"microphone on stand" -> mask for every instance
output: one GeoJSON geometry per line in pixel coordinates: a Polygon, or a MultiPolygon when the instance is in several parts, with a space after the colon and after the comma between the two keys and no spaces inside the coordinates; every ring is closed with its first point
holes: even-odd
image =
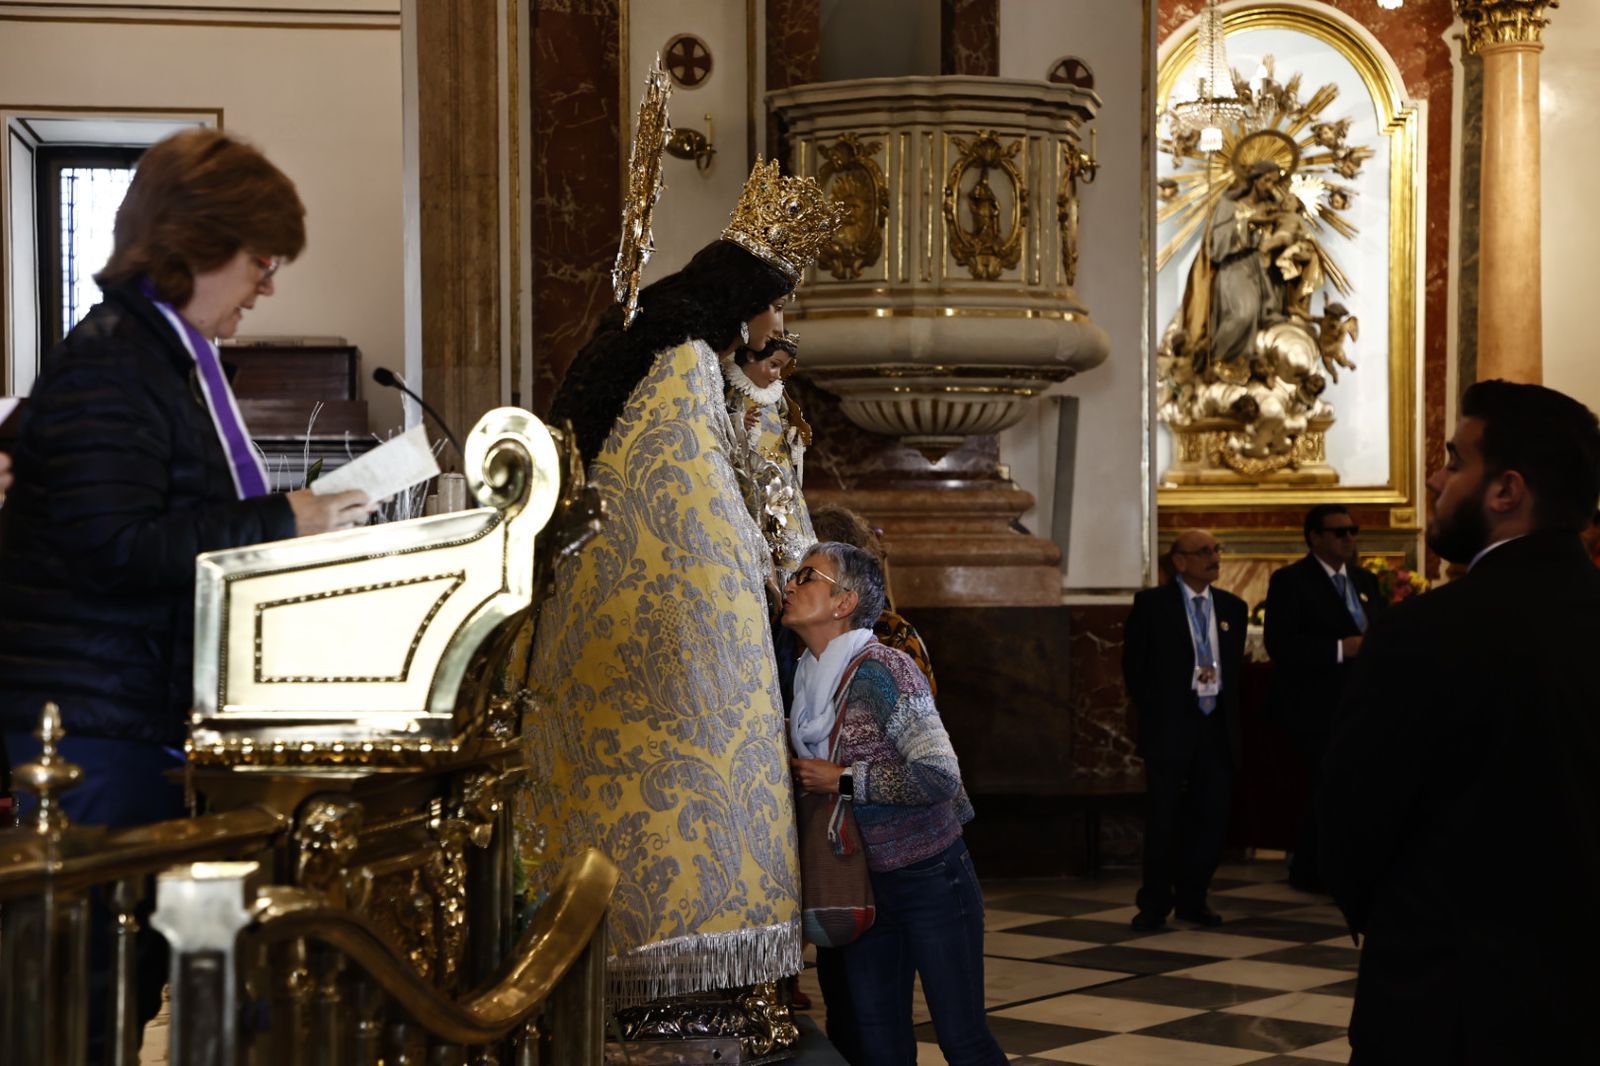
{"type": "Polygon", "coordinates": [[[388,368],[380,366],[372,370],[372,379],[380,385],[395,388],[418,403],[425,412],[430,415],[457,453],[459,458],[464,462],[464,453],[456,436],[438,412],[419,395],[410,389],[388,368]]]}

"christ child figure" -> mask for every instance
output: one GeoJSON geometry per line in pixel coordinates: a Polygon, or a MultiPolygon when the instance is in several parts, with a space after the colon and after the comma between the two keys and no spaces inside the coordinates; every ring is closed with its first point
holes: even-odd
{"type": "Polygon", "coordinates": [[[746,504],[762,531],[772,556],[774,575],[780,588],[798,567],[815,538],[802,491],[804,453],[813,436],[796,403],[785,394],[784,379],[793,372],[797,359],[797,336],[789,332],[771,340],[760,350],[742,348],[723,362],[726,401],[732,423],[742,431],[743,447],[736,450],[735,465],[746,504]]]}

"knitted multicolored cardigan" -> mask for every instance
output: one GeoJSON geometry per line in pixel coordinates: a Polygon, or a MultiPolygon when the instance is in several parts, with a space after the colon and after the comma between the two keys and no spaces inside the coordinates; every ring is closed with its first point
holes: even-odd
{"type": "Polygon", "coordinates": [[[846,692],[838,761],[852,770],[853,805],[871,870],[885,872],[937,855],[954,842],[974,813],[961,781],[958,762],[923,674],[909,656],[878,643],[869,644],[846,692]]]}

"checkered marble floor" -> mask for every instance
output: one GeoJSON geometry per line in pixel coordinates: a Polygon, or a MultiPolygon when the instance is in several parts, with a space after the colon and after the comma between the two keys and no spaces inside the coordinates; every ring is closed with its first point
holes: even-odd
{"type": "MultiPolygon", "coordinates": [[[[1130,928],[1138,874],[1115,870],[1097,878],[984,882],[987,906],[985,980],[990,1027],[1014,1063],[1095,1066],[1278,1066],[1349,1061],[1346,1033],[1359,954],[1327,898],[1301,892],[1287,885],[1284,864],[1280,861],[1226,865],[1219,870],[1209,903],[1227,920],[1206,930],[1170,918],[1166,929],[1141,933],[1130,928]]],[[[944,1063],[919,992],[915,1007],[921,1066],[944,1063]]],[[[811,970],[801,979],[820,1022],[823,1004],[811,970]]]]}

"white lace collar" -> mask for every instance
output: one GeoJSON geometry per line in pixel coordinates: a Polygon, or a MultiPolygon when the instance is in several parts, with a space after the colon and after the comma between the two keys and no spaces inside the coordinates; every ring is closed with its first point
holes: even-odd
{"type": "Polygon", "coordinates": [[[757,387],[737,364],[733,355],[729,354],[720,358],[724,378],[728,386],[761,406],[770,406],[776,404],[782,396],[784,383],[781,379],[766,388],[757,387]]]}

